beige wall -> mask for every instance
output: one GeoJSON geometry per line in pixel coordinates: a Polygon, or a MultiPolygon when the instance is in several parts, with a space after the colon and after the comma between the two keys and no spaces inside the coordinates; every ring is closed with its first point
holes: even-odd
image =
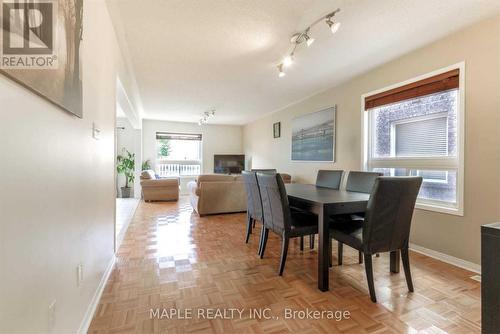
{"type": "Polygon", "coordinates": [[[211,125],[209,124],[201,126],[195,123],[176,122],[149,120],[143,120],[143,160],[150,159],[154,168],[156,161],[156,132],[160,131],[167,132],[176,132],[185,133],[202,134],[203,173],[213,173],[213,164],[214,154],[243,154],[242,135],[242,126],[218,125],[211,125]]]}
{"type": "MultiPolygon", "coordinates": [[[[244,139],[245,153],[253,168],[276,168],[280,171],[291,173],[297,182],[314,182],[317,169],[361,169],[361,95],[462,61],[466,63],[466,97],[465,116],[466,120],[465,155],[465,216],[461,217],[420,210],[416,210],[412,227],[411,242],[421,246],[478,264],[480,260],[480,225],[500,220],[500,100],[500,16],[482,22],[377,68],[367,73],[292,106],[244,126],[244,139]],[[336,163],[299,163],[290,161],[291,133],[291,120],[296,116],[320,110],[334,104],[338,106],[337,121],[336,163]],[[272,124],[279,121],[282,127],[282,138],[272,139],[272,124]]],[[[283,78],[290,81],[294,78],[283,78]]]]}
{"type": "Polygon", "coordinates": [[[104,0],[84,0],[84,41],[82,46],[84,119],[73,116],[0,75],[0,182],[1,186],[0,203],[0,333],[49,333],[48,305],[56,299],[55,326],[51,333],[76,333],[114,252],[114,139],[116,78],[120,56],[104,0]],[[80,262],[84,267],[84,279],[81,287],[77,287],[76,268],[80,262]],[[92,139],[92,125],[94,121],[101,130],[101,140],[92,139]]]}

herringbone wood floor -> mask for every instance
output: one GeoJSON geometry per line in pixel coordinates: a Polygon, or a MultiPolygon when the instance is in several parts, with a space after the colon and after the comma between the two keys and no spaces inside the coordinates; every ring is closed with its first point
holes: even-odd
{"type": "Polygon", "coordinates": [[[321,292],[316,288],[317,251],[306,249],[301,253],[297,240],[291,244],[283,278],[277,275],[281,240],[270,235],[265,259],[260,260],[256,254],[260,225],[258,225],[248,244],[244,243],[244,214],[234,214],[199,217],[193,212],[184,197],[177,203],[141,203],[118,252],[116,265],[107,284],[88,333],[344,333],[480,333],[480,284],[469,278],[472,273],[412,252],[411,261],[415,292],[408,294],[403,272],[391,275],[387,253],[374,260],[375,282],[379,302],[375,304],[369,300],[363,265],[357,264],[357,253],[345,247],[344,265],[331,268],[330,282],[331,292],[321,292]],[[199,318],[181,319],[151,318],[151,308],[178,309],[237,308],[241,309],[270,308],[275,319],[257,319],[245,315],[228,320],[199,318]],[[282,319],[286,308],[297,310],[338,310],[350,312],[350,318],[339,321],[328,319],[282,319]]]}

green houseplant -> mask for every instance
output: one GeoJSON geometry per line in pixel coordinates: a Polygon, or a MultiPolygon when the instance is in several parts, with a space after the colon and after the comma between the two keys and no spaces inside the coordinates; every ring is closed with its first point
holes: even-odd
{"type": "Polygon", "coordinates": [[[142,171],[146,170],[150,170],[151,168],[151,166],[150,159],[146,159],[148,160],[143,161],[142,166],[142,171]]]}
{"type": "Polygon", "coordinates": [[[121,188],[122,198],[131,198],[131,189],[130,184],[133,184],[135,177],[135,153],[131,153],[124,148],[123,150],[123,154],[117,156],[117,173],[125,175],[125,186],[121,188]]]}

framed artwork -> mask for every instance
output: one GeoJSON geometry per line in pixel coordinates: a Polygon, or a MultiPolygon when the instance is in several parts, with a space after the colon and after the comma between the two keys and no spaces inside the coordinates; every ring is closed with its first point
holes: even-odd
{"type": "Polygon", "coordinates": [[[83,0],[5,0],[1,2],[2,8],[2,25],[0,31],[0,73],[4,75],[57,106],[79,117],[83,117],[82,84],[81,44],[83,31],[83,0]]]}
{"type": "Polygon", "coordinates": [[[279,122],[277,122],[273,124],[273,137],[276,138],[280,138],[281,134],[281,123],[279,122]]]}
{"type": "Polygon", "coordinates": [[[293,119],[292,126],[292,136],[291,159],[293,161],[335,162],[335,128],[336,106],[335,106],[316,112],[304,115],[293,119]]]}

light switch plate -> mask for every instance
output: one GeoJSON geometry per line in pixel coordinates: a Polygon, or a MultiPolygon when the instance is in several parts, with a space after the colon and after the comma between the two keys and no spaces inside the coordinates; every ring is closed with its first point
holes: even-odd
{"type": "Polygon", "coordinates": [[[94,122],[92,128],[92,136],[95,140],[99,140],[101,135],[101,131],[94,122]]]}
{"type": "Polygon", "coordinates": [[[83,264],[79,264],[77,267],[77,285],[79,288],[82,284],[83,280],[83,264]]]}

